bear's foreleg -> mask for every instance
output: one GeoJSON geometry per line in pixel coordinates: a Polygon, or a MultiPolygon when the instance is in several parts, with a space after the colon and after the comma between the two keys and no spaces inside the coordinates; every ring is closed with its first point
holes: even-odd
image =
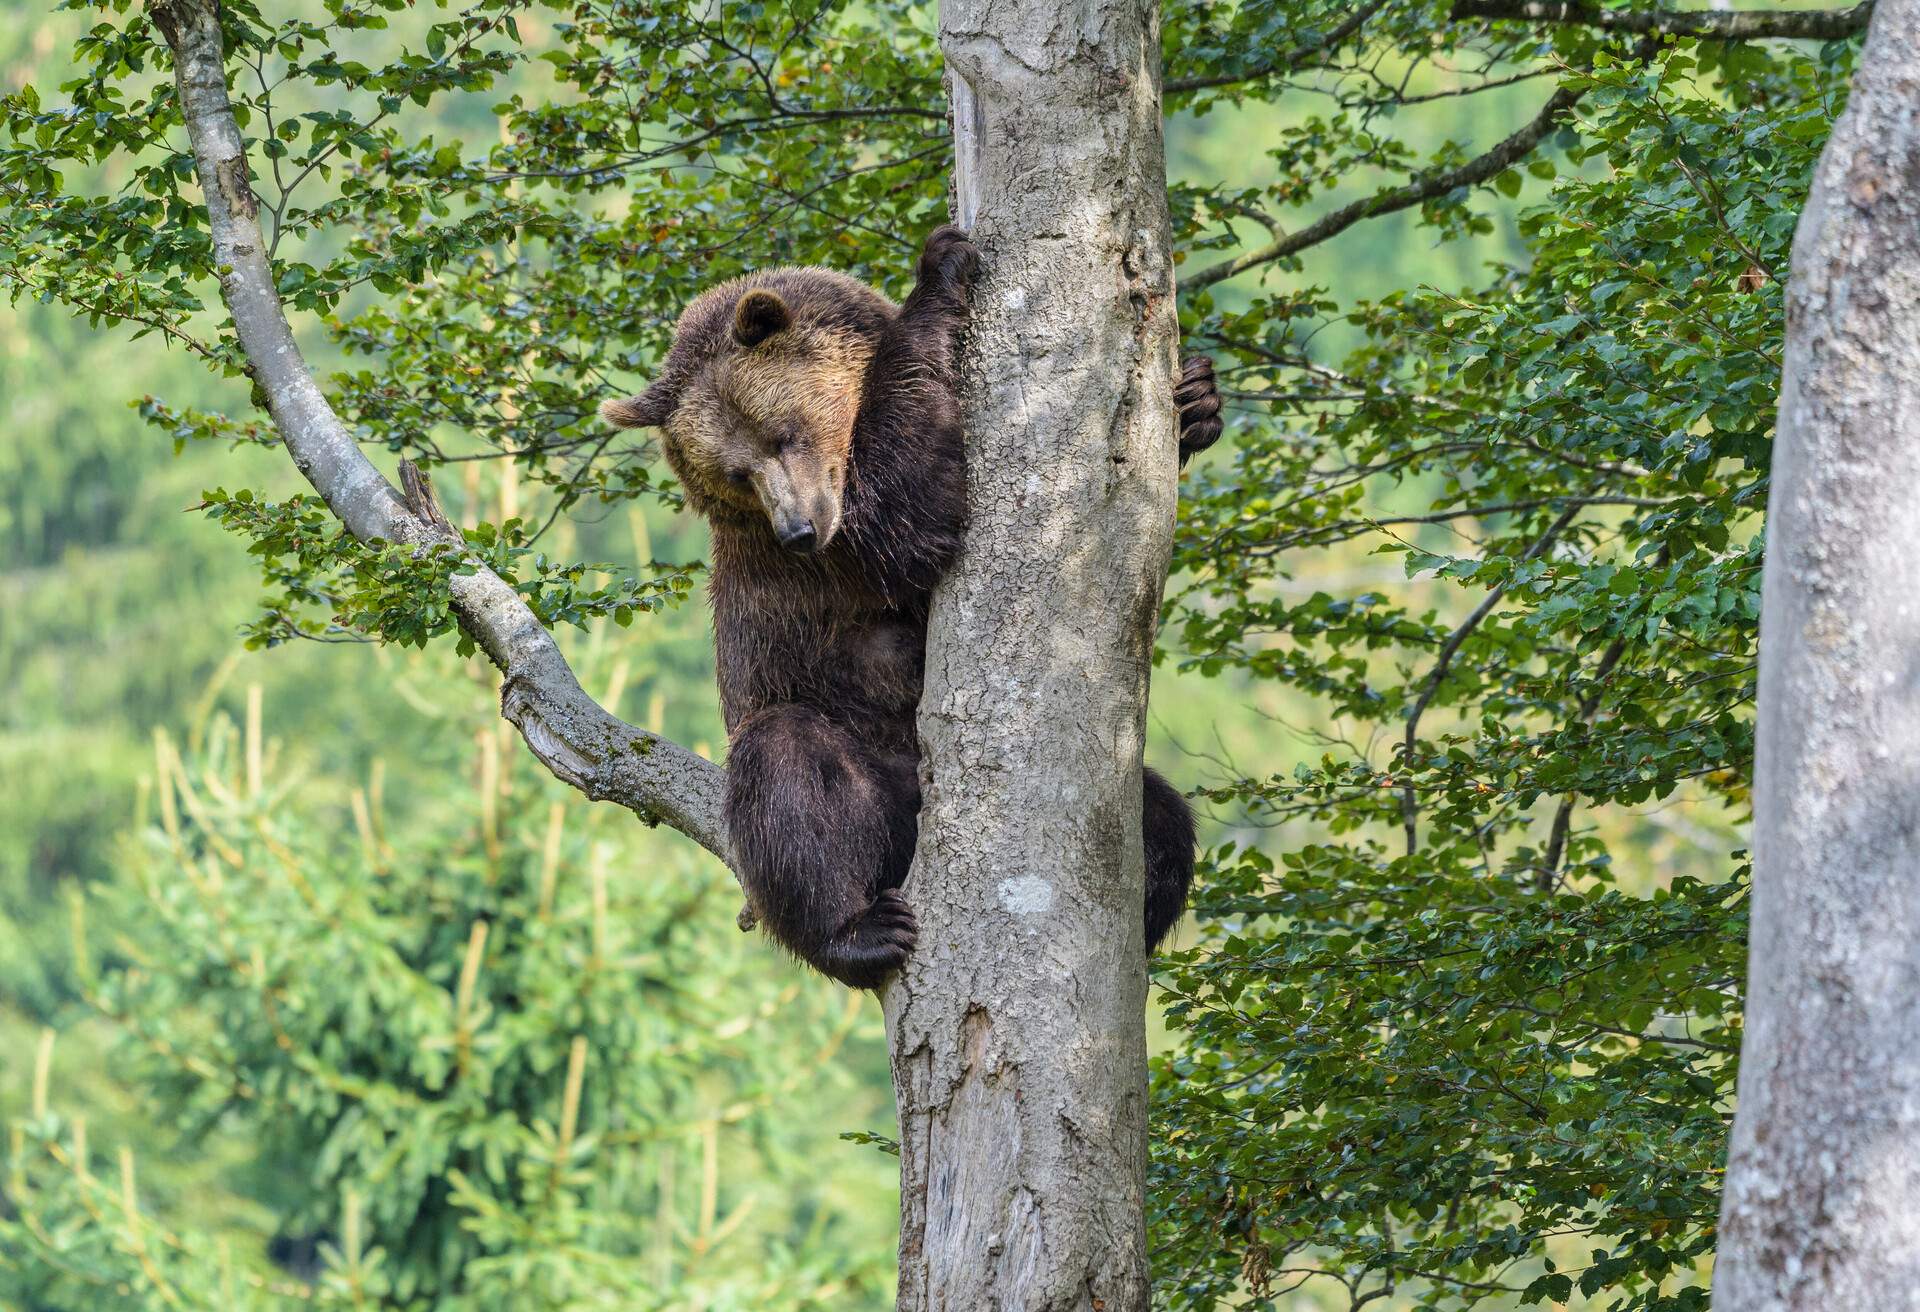
{"type": "Polygon", "coordinates": [[[1188,803],[1166,780],[1150,768],[1144,770],[1143,832],[1146,872],[1146,948],[1151,955],[1182,915],[1191,885],[1195,863],[1196,825],[1188,803]]]}
{"type": "Polygon", "coordinates": [[[918,265],[917,285],[879,338],[865,378],[853,439],[853,470],[846,499],[844,532],[870,583],[894,605],[908,605],[933,588],[961,549],[968,517],[962,415],[957,376],[958,343],[967,323],[969,290],[980,269],[980,254],[957,228],[942,227],[930,236],[918,265]]]}
{"type": "Polygon", "coordinates": [[[916,285],[902,308],[902,318],[910,321],[922,317],[945,318],[947,330],[956,334],[965,325],[971,289],[981,270],[982,256],[963,230],[953,225],[942,225],[929,234],[916,265],[916,285]]]}
{"type": "Polygon", "coordinates": [[[874,988],[904,962],[915,943],[913,914],[896,891],[911,860],[917,821],[917,785],[894,777],[851,735],[817,711],[802,706],[776,706],[752,714],[736,728],[729,755],[726,818],[745,887],[760,922],[786,949],[830,977],[856,988],[874,988]]]}

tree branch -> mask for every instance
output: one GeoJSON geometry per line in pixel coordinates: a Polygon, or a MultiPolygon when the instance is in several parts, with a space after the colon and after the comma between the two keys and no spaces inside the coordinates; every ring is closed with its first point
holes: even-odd
{"type": "Polygon", "coordinates": [[[1283,259],[1332,238],[1362,220],[1409,208],[1458,188],[1484,183],[1530,154],[1585,93],[1586,87],[1562,86],[1550,97],[1533,119],[1485,153],[1454,168],[1418,177],[1399,188],[1355,201],[1329,213],[1308,226],[1258,248],[1199,271],[1180,280],[1181,292],[1207,287],[1259,266],[1283,259]]]}
{"type": "MultiPolygon", "coordinates": [[[[1412,776],[1420,721],[1444,683],[1453,658],[1465,641],[1503,598],[1512,575],[1494,588],[1488,595],[1444,641],[1422,692],[1409,712],[1402,745],[1400,763],[1412,776]]],[[[1575,504],[1567,507],[1529,546],[1514,564],[1516,570],[1541,554],[1575,518],[1582,506],[1575,504]]],[[[1408,856],[1417,851],[1418,818],[1417,794],[1410,777],[1402,792],[1403,825],[1408,856]]]]}
{"type": "MultiPolygon", "coordinates": [[[[1543,894],[1553,891],[1560,879],[1560,867],[1570,835],[1571,813],[1578,795],[1569,792],[1557,807],[1551,827],[1548,845],[1540,867],[1536,874],[1536,889],[1543,894]]],[[[1604,683],[1625,652],[1626,638],[1616,638],[1604,652],[1591,678],[1592,688],[1580,703],[1576,720],[1584,728],[1589,726],[1603,695],[1604,683]]]]}
{"type": "MultiPolygon", "coordinates": [[[[466,550],[462,537],[439,515],[424,482],[412,471],[404,499],[369,461],[319,389],[287,321],[262,236],[243,143],[227,92],[225,56],[215,0],[151,0],[149,14],[173,53],[177,94],[205,198],[221,291],[252,378],[264,395],[276,428],[300,472],[356,538],[466,550]]],[[[502,712],[550,771],[591,798],[618,802],[650,822],[663,821],[731,864],[722,811],[724,770],[670,741],[613,717],[584,692],[554,640],[513,587],[490,570],[480,568],[450,579],[452,606],[462,628],[503,672],[502,712]]]]}
{"type": "Polygon", "coordinates": [[[1864,31],[1873,10],[1873,0],[1865,0],[1851,8],[1816,10],[1705,10],[1691,11],[1604,9],[1574,0],[1456,0],[1449,17],[1453,22],[1481,19],[1585,26],[1606,31],[1719,40],[1739,40],[1773,38],[1840,39],[1864,31]]]}

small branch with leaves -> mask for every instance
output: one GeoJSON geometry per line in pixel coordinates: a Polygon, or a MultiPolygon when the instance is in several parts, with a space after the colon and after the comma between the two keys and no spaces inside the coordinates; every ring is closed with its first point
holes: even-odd
{"type": "Polygon", "coordinates": [[[1240,255],[1197,271],[1181,279],[1181,291],[1189,292],[1214,285],[1246,271],[1289,258],[1333,238],[1363,220],[1401,211],[1461,188],[1486,183],[1532,153],[1585,93],[1585,85],[1562,86],[1550,97],[1532,119],[1488,151],[1456,167],[1425,174],[1397,188],[1357,200],[1321,217],[1311,224],[1240,255]]]}

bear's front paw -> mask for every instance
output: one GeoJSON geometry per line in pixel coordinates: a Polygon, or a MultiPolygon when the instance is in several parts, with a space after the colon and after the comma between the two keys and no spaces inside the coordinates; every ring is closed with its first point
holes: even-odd
{"type": "Polygon", "coordinates": [[[956,298],[964,299],[981,269],[981,253],[962,230],[954,225],[942,225],[929,235],[920,258],[917,275],[921,282],[933,284],[956,298]]]}
{"type": "Polygon", "coordinates": [[[1222,403],[1211,359],[1205,356],[1193,356],[1184,361],[1181,379],[1174,393],[1180,424],[1179,452],[1182,463],[1193,454],[1209,447],[1218,439],[1224,429],[1220,414],[1222,403]]]}

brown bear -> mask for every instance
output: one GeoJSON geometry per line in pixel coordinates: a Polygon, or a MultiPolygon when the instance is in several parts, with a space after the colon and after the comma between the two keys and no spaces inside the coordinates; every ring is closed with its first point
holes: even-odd
{"type": "MultiPolygon", "coordinates": [[[[916,286],[900,307],[855,279],[821,268],[777,268],[708,289],[683,311],[659,378],[641,396],[605,403],[601,414],[618,427],[661,427],[663,450],[692,507],[712,523],[711,584],[721,705],[730,741],[726,820],[745,886],[757,918],[782,945],[826,975],[857,988],[877,987],[915,945],[915,920],[900,893],[915,846],[920,798],[916,728],[930,593],[960,549],[967,523],[964,456],[955,360],[979,253],[958,229],[943,227],[929,237],[919,261],[916,286]]],[[[1182,914],[1193,870],[1195,825],[1184,799],[1151,770],[1145,772],[1146,936],[1150,952],[1182,914]]],[[[1188,360],[1175,398],[1182,410],[1181,458],[1214,442],[1222,428],[1210,361],[1188,360]]]]}

